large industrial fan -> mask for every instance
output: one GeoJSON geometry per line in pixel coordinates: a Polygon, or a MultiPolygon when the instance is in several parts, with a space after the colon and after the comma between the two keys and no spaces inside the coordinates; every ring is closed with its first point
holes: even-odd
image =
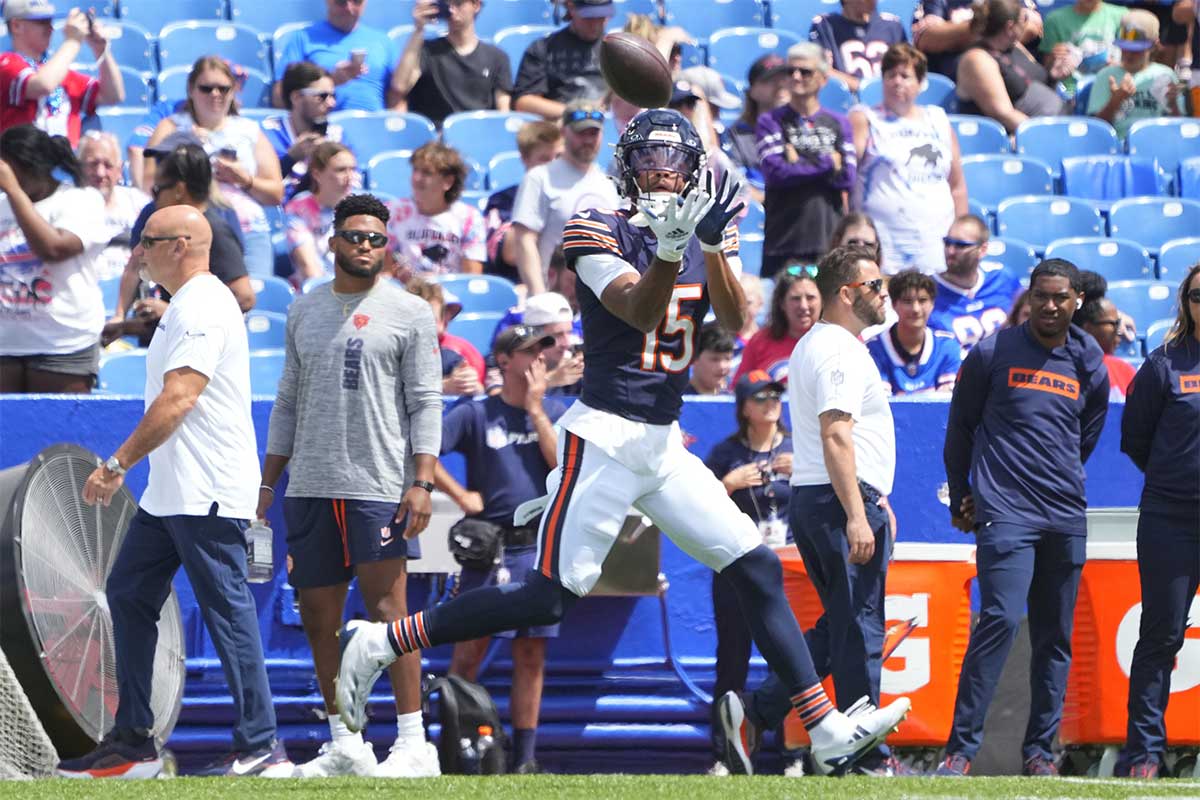
{"type": "MultiPolygon", "coordinates": [[[[73,757],[89,751],[113,725],[118,699],[111,618],[104,592],[105,582],[137,505],[129,491],[122,487],[108,507],[85,505],[80,494],[88,476],[101,462],[95,454],[75,445],[56,445],[43,451],[29,463],[0,470],[0,647],[20,685],[0,687],[0,717],[10,724],[15,715],[3,698],[23,694],[45,731],[0,730],[0,749],[30,747],[31,737],[48,735],[60,757],[73,757]]],[[[174,728],[181,706],[185,675],[183,629],[178,601],[173,590],[161,612],[154,666],[152,698],[156,735],[163,743],[174,728]]],[[[0,752],[0,763],[14,755],[0,752]]]]}

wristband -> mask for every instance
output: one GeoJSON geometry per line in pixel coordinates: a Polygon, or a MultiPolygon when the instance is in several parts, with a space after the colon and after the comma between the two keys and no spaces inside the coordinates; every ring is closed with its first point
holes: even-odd
{"type": "Polygon", "coordinates": [[[275,489],[272,487],[264,484],[260,485],[260,490],[265,490],[269,491],[273,495],[275,495],[275,489]]]}
{"type": "Polygon", "coordinates": [[[423,489],[431,494],[432,494],[435,489],[433,482],[422,480],[414,480],[412,484],[413,487],[423,489]]]}
{"type": "Polygon", "coordinates": [[[724,242],[719,243],[715,245],[710,245],[702,241],[700,242],[702,251],[708,253],[721,253],[725,251],[724,242]]]}

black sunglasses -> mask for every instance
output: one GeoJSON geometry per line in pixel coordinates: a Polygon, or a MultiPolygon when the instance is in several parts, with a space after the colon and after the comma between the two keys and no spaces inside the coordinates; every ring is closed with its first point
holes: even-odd
{"type": "Polygon", "coordinates": [[[1192,289],[1187,292],[1187,299],[1191,302],[1200,303],[1200,288],[1192,289]]]}
{"type": "Polygon", "coordinates": [[[885,281],[881,278],[871,280],[854,282],[845,285],[851,288],[864,287],[875,293],[879,293],[882,289],[884,282],[885,281]]]}
{"type": "Polygon", "coordinates": [[[358,245],[365,241],[373,248],[379,248],[385,246],[388,242],[388,237],[384,234],[376,232],[370,232],[351,229],[340,230],[335,231],[334,235],[354,245],[358,245]]]}
{"type": "Polygon", "coordinates": [[[322,102],[327,101],[335,97],[335,93],[330,91],[326,91],[308,88],[304,89],[300,89],[299,92],[302,96],[315,98],[322,102]]]}
{"type": "Polygon", "coordinates": [[[181,235],[183,234],[160,236],[151,236],[143,234],[140,239],[140,243],[143,248],[147,249],[159,242],[171,241],[177,239],[182,239],[189,240],[193,237],[189,235],[181,235]]]}
{"type": "Polygon", "coordinates": [[[763,403],[773,401],[779,401],[783,395],[777,391],[761,391],[751,395],[750,399],[758,403],[763,403]]]}
{"type": "Polygon", "coordinates": [[[947,247],[954,247],[962,249],[966,249],[976,247],[982,244],[983,242],[959,239],[947,236],[948,237],[943,237],[943,244],[947,247]]]}
{"type": "Polygon", "coordinates": [[[793,76],[797,76],[804,78],[809,78],[816,74],[817,70],[809,68],[797,67],[790,67],[788,70],[789,74],[793,76]]]}

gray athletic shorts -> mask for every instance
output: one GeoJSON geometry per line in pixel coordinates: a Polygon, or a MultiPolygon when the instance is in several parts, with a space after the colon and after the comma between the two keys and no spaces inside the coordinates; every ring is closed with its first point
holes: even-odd
{"type": "Polygon", "coordinates": [[[22,356],[4,356],[0,357],[4,363],[21,362],[26,369],[34,369],[42,371],[69,375],[98,376],[100,348],[98,343],[80,351],[64,354],[41,354],[22,356]]]}

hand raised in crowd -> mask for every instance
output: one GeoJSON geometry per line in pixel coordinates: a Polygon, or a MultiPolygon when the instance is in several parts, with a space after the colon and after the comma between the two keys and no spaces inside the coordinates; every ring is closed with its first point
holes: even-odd
{"type": "Polygon", "coordinates": [[[775,457],[770,466],[772,471],[778,474],[791,476],[793,466],[793,453],[781,453],[775,457]]]}
{"type": "Polygon", "coordinates": [[[78,8],[71,8],[68,13],[62,29],[64,38],[82,43],[91,33],[91,27],[87,14],[78,8]]]}
{"type": "Polygon", "coordinates": [[[451,372],[451,374],[443,378],[443,394],[459,396],[472,396],[482,392],[483,388],[474,369],[464,361],[459,363],[451,372]]]}
{"type": "Polygon", "coordinates": [[[108,38],[102,25],[95,22],[95,12],[93,8],[90,12],[88,31],[85,41],[92,49],[94,54],[98,56],[103,53],[108,43],[108,38]]]}
{"type": "Polygon", "coordinates": [[[863,518],[847,522],[846,529],[846,534],[849,546],[848,561],[853,564],[864,564],[870,561],[875,551],[875,541],[874,534],[867,520],[863,518]]]}
{"type": "Polygon", "coordinates": [[[739,490],[763,485],[763,471],[757,463],[749,463],[736,468],[728,473],[721,481],[729,494],[739,490]]]}
{"type": "Polygon", "coordinates": [[[972,533],[975,528],[975,506],[972,494],[965,495],[960,504],[959,514],[952,513],[952,523],[955,528],[965,533],[972,533]]]}
{"type": "Polygon", "coordinates": [[[529,413],[541,409],[542,402],[548,387],[548,373],[544,360],[540,357],[535,360],[525,372],[525,377],[527,384],[525,407],[529,413]]]}
{"type": "Polygon", "coordinates": [[[435,21],[438,14],[438,4],[436,0],[421,0],[414,5],[412,12],[413,23],[417,31],[421,30],[427,25],[435,21]]]}
{"type": "Polygon", "coordinates": [[[1110,91],[1113,98],[1122,103],[1132,97],[1136,94],[1136,86],[1132,76],[1126,72],[1119,84],[1111,74],[1108,78],[1110,91]]]}
{"type": "Polygon", "coordinates": [[[461,497],[457,498],[456,502],[465,515],[472,516],[482,513],[484,507],[484,503],[481,493],[474,491],[465,491],[461,497]]]}
{"type": "Polygon", "coordinates": [[[563,357],[558,366],[547,374],[547,382],[549,387],[558,387],[574,385],[582,378],[584,367],[584,359],[582,354],[568,354],[563,357]]]}
{"type": "Polygon", "coordinates": [[[288,150],[287,155],[295,162],[307,161],[316,146],[325,140],[324,136],[313,131],[309,131],[299,135],[288,150]]]}

